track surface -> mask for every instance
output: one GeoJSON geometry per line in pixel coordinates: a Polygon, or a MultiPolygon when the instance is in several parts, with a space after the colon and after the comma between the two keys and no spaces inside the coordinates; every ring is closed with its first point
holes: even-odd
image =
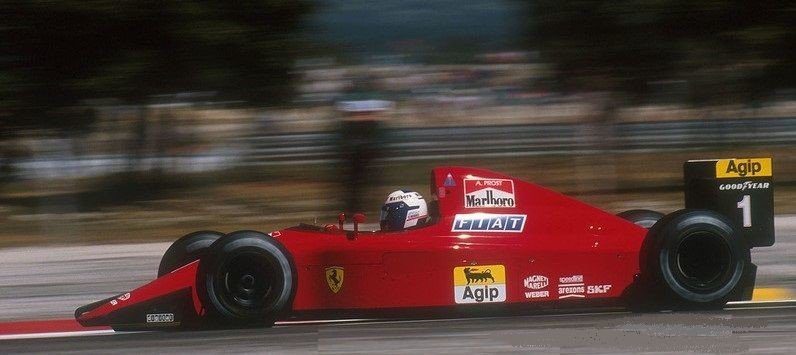
{"type": "Polygon", "coordinates": [[[426,353],[599,353],[683,352],[712,353],[791,353],[796,335],[796,308],[790,306],[761,309],[731,309],[713,312],[637,314],[622,312],[586,314],[522,316],[518,317],[412,321],[400,321],[315,325],[296,325],[271,328],[186,332],[146,332],[82,337],[0,341],[0,352],[105,354],[110,353],[177,353],[200,352],[249,353],[364,353],[369,354],[426,353]]]}

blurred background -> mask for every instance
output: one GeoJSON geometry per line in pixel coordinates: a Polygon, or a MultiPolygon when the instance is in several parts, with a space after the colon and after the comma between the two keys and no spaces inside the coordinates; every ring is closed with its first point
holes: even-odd
{"type": "Polygon", "coordinates": [[[777,214],[796,214],[796,85],[796,4],[790,1],[622,0],[613,1],[419,0],[104,1],[32,0],[0,2],[0,247],[46,244],[122,243],[148,240],[169,241],[193,230],[273,230],[302,222],[332,223],[340,210],[364,210],[372,223],[387,193],[403,187],[428,194],[428,171],[436,165],[461,164],[498,170],[558,190],[614,212],[635,208],[650,208],[666,212],[682,207],[682,161],[699,158],[774,156],[777,214]]]}

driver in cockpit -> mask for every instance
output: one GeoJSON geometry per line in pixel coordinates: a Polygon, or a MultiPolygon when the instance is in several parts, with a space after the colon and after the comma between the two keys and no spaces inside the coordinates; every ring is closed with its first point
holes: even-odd
{"type": "Polygon", "coordinates": [[[422,195],[416,192],[408,190],[398,190],[389,194],[381,210],[380,217],[380,226],[382,231],[400,231],[425,226],[429,221],[429,216],[427,204],[422,195]]]}

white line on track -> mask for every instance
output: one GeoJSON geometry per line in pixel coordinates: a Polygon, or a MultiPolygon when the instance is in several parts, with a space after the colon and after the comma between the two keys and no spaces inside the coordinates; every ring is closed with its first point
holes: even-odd
{"type": "Polygon", "coordinates": [[[739,305],[747,305],[770,304],[776,304],[785,303],[792,304],[796,305],[796,299],[785,299],[781,300],[777,300],[757,301],[735,301],[729,302],[728,301],[727,306],[739,305]]]}
{"type": "Polygon", "coordinates": [[[32,333],[0,335],[0,340],[29,339],[50,338],[71,337],[86,336],[107,335],[115,333],[115,331],[111,329],[105,330],[88,330],[82,331],[60,332],[32,333]]]}
{"type": "MultiPolygon", "coordinates": [[[[591,312],[569,313],[532,314],[527,314],[511,316],[478,317],[476,316],[471,317],[449,318],[417,319],[375,319],[365,320],[361,321],[370,324],[396,324],[419,323],[449,322],[456,321],[488,320],[494,320],[518,318],[519,317],[525,318],[548,317],[552,317],[556,318],[561,317],[569,317],[595,315],[597,314],[602,315],[628,314],[632,312],[623,310],[618,311],[607,310],[605,311],[591,312]]],[[[345,322],[347,323],[336,324],[334,325],[345,326],[354,326],[359,325],[362,323],[345,322]]]]}
{"type": "Polygon", "coordinates": [[[275,326],[292,325],[301,325],[324,324],[329,324],[361,322],[370,322],[376,319],[369,319],[363,318],[361,319],[342,319],[320,320],[293,321],[279,321],[275,322],[275,326]]]}
{"type": "Polygon", "coordinates": [[[733,308],[733,307],[724,308],[723,310],[730,310],[734,311],[743,310],[760,310],[781,309],[785,309],[796,308],[796,305],[782,305],[778,306],[774,306],[752,307],[737,307],[733,308]]]}

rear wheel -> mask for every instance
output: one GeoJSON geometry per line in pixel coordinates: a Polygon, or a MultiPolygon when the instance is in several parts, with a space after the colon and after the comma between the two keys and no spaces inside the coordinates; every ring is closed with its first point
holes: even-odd
{"type": "Polygon", "coordinates": [[[617,216],[633,223],[642,227],[646,229],[650,229],[657,221],[664,217],[664,214],[656,211],[644,209],[634,209],[632,210],[628,210],[617,214],[617,216]]]}
{"type": "Polygon", "coordinates": [[[750,252],[739,232],[725,216],[709,210],[682,210],[664,217],[650,229],[642,250],[642,271],[652,295],[663,296],[658,299],[662,306],[674,308],[714,308],[723,306],[737,287],[741,287],[740,282],[744,273],[744,268],[750,265],[750,252]]]}
{"type": "Polygon", "coordinates": [[[186,235],[174,242],[167,250],[162,257],[158,270],[158,277],[165,275],[190,262],[201,258],[207,250],[209,246],[225,234],[214,231],[198,231],[186,235]]]}
{"type": "Polygon", "coordinates": [[[280,314],[288,309],[295,287],[295,272],[287,252],[278,242],[265,234],[253,231],[239,231],[230,234],[214,243],[207,254],[202,260],[199,271],[201,292],[208,310],[209,316],[224,325],[239,326],[250,326],[271,325],[280,314]]]}

